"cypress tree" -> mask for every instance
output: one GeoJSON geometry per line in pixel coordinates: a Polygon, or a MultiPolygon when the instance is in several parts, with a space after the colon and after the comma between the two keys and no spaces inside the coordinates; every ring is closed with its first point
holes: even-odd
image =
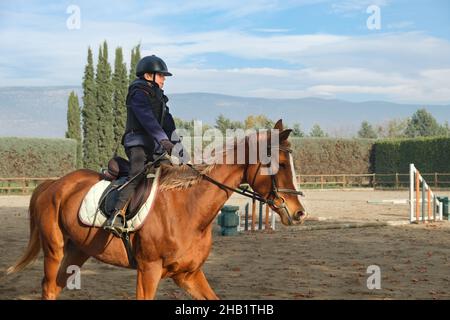
{"type": "Polygon", "coordinates": [[[96,86],[94,76],[94,70],[93,57],[91,48],[88,48],[87,64],[85,68],[82,87],[83,87],[83,106],[82,110],[83,124],[83,159],[84,167],[94,170],[98,170],[98,151],[97,147],[98,139],[98,122],[96,110],[96,86]]]}
{"type": "MultiPolygon", "coordinates": [[[[123,133],[124,134],[126,118],[126,106],[125,108],[127,92],[128,80],[126,65],[123,60],[123,55],[122,48],[118,47],[115,53],[115,61],[113,79],[113,86],[114,90],[113,95],[113,111],[114,121],[113,125],[114,137],[114,149],[116,149],[120,144],[123,133]]],[[[123,148],[119,148],[118,155],[124,156],[123,148]]]]}
{"type": "Polygon", "coordinates": [[[132,49],[131,54],[130,70],[129,79],[129,83],[130,83],[136,79],[136,66],[140,59],[141,59],[140,48],[140,44],[137,45],[137,46],[132,49]]]}
{"type": "Polygon", "coordinates": [[[66,132],[66,138],[76,139],[77,143],[77,149],[76,166],[78,169],[82,167],[82,156],[81,133],[80,109],[78,97],[73,90],[69,96],[68,104],[67,117],[68,128],[66,132]]]}
{"type": "Polygon", "coordinates": [[[111,78],[111,67],[108,61],[108,47],[106,41],[103,42],[103,49],[100,45],[97,69],[96,81],[97,89],[97,115],[99,123],[98,152],[99,152],[98,163],[101,166],[105,166],[112,155],[114,147],[113,138],[114,140],[113,123],[113,100],[112,98],[113,94],[111,78]]]}

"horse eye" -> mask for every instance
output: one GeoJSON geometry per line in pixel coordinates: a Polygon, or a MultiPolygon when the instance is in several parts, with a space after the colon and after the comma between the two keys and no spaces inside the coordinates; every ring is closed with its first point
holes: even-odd
{"type": "Polygon", "coordinates": [[[286,168],[286,164],[282,163],[280,163],[280,168],[286,168]]]}

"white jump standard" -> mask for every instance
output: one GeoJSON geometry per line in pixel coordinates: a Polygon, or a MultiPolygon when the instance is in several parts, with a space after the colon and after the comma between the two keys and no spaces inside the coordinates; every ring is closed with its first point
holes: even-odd
{"type": "Polygon", "coordinates": [[[410,202],[410,222],[415,223],[430,221],[443,220],[443,203],[437,199],[436,195],[434,194],[429,186],[421,175],[419,171],[415,168],[414,164],[410,164],[410,190],[409,194],[410,202]]]}

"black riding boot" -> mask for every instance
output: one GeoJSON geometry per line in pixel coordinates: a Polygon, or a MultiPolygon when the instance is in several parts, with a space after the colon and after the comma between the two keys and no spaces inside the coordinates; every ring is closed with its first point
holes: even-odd
{"type": "Polygon", "coordinates": [[[103,227],[103,229],[108,231],[112,233],[116,236],[120,237],[124,230],[125,229],[124,216],[121,209],[115,209],[110,215],[106,221],[103,227]]]}

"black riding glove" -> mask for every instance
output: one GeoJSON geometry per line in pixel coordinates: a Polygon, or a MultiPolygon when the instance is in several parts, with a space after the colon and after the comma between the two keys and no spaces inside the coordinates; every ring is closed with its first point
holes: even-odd
{"type": "Polygon", "coordinates": [[[164,139],[160,141],[160,143],[165,150],[166,151],[167,151],[170,156],[173,148],[174,148],[174,144],[168,140],[166,139],[164,139]]]}

